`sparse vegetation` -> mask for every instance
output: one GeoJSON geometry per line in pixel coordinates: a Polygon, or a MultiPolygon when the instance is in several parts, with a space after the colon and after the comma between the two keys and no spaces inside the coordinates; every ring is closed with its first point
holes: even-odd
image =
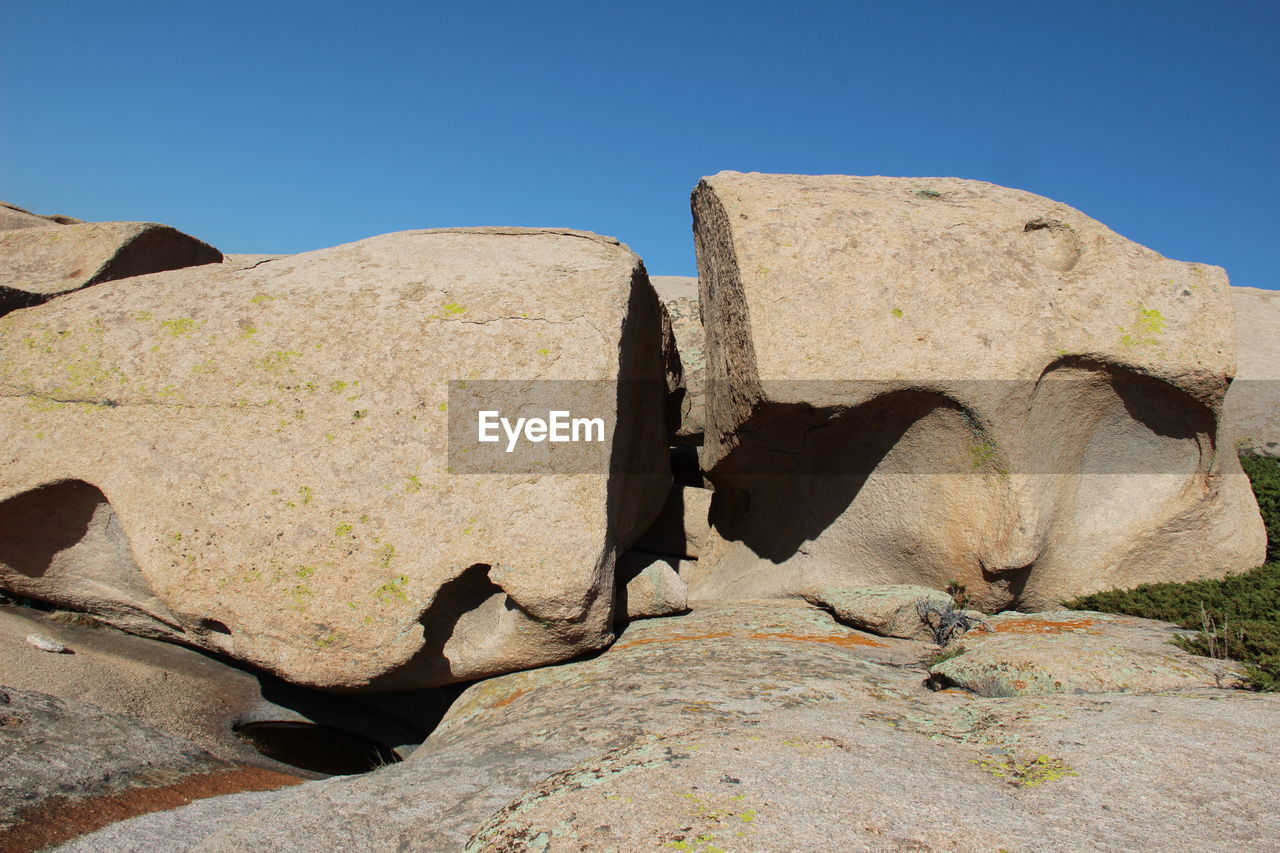
{"type": "Polygon", "coordinates": [[[953,598],[944,606],[930,599],[922,597],[916,600],[916,610],[923,624],[929,628],[936,644],[944,648],[952,642],[979,625],[986,626],[985,622],[968,611],[969,598],[964,587],[953,580],[946,590],[953,598]]]}
{"type": "Polygon", "coordinates": [[[1268,563],[1251,571],[1223,578],[1177,583],[1145,584],[1132,589],[1101,592],[1066,602],[1067,607],[1125,614],[1168,621],[1198,633],[1177,643],[1187,651],[1217,660],[1232,659],[1244,662],[1249,686],[1259,690],[1280,691],[1280,558],[1280,459],[1243,457],[1242,462],[1252,482],[1268,533],[1268,563]]]}

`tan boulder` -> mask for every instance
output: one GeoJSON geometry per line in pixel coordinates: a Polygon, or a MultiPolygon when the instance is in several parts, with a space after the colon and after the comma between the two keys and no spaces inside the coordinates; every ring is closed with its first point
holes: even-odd
{"type": "Polygon", "coordinates": [[[1227,395],[1224,418],[1234,447],[1238,450],[1259,455],[1280,456],[1280,291],[1232,286],[1231,293],[1235,308],[1238,368],[1235,379],[1227,395]]]}
{"type": "Polygon", "coordinates": [[[37,214],[13,204],[6,202],[0,201],[0,231],[5,231],[29,228],[71,224],[78,224],[81,220],[59,215],[46,216],[37,214]]]}
{"type": "Polygon", "coordinates": [[[164,225],[136,222],[104,222],[0,231],[0,314],[24,307],[40,304],[56,296],[104,282],[158,272],[220,262],[223,257],[218,250],[190,236],[164,225]]]}
{"type": "Polygon", "coordinates": [[[688,611],[687,584],[680,574],[680,568],[687,564],[675,557],[656,555],[634,549],[625,554],[619,561],[618,576],[621,589],[620,615],[629,620],[659,617],[682,613],[688,611]]]}
{"type": "Polygon", "coordinates": [[[683,374],[680,424],[675,437],[677,442],[684,444],[696,444],[702,441],[706,362],[705,357],[705,338],[698,299],[698,281],[696,277],[680,276],[651,276],[651,280],[659,298],[668,312],[683,374]]]}
{"type": "Polygon", "coordinates": [[[670,485],[661,419],[662,387],[658,304],[637,256],[612,239],[570,230],[459,229],[397,233],[317,252],[258,262],[218,264],[100,285],[0,320],[0,427],[6,452],[0,460],[0,586],[60,605],[91,610],[121,628],[226,654],[303,684],[333,688],[393,689],[442,684],[559,661],[610,642],[616,556],[648,527],[670,485]],[[546,399],[546,388],[559,389],[604,423],[593,443],[529,445],[566,453],[505,452],[478,443],[474,409],[491,405],[509,412],[546,399]]]}
{"type": "Polygon", "coordinates": [[[938,589],[957,581],[986,609],[1041,606],[1076,593],[1149,581],[1174,581],[1250,568],[1263,560],[1264,532],[1247,481],[1220,433],[1223,399],[1235,367],[1232,310],[1226,276],[1218,267],[1167,260],[1065,205],[1024,192],[968,180],[725,173],[702,180],[692,195],[702,308],[707,335],[707,426],[703,463],[718,493],[713,523],[726,542],[716,567],[690,586],[692,598],[788,594],[820,586],[914,583],[938,589]]]}

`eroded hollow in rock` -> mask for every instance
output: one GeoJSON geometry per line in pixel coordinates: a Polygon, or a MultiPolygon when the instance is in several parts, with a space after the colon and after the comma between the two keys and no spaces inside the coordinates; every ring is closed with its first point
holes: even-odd
{"type": "Polygon", "coordinates": [[[390,748],[352,732],[310,723],[287,721],[246,723],[236,729],[236,736],[265,756],[289,765],[329,775],[348,775],[362,773],[402,760],[390,748]]]}
{"type": "Polygon", "coordinates": [[[0,585],[17,594],[92,613],[106,621],[138,635],[178,640],[184,632],[181,622],[156,595],[135,561],[126,532],[114,508],[99,487],[81,480],[69,479],[40,486],[0,502],[0,585]]]}

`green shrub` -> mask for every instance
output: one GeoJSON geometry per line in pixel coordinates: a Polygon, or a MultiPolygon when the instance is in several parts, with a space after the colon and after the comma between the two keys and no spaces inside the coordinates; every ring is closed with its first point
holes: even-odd
{"type": "Polygon", "coordinates": [[[1266,457],[1242,456],[1241,462],[1252,483],[1267,531],[1268,539],[1267,560],[1272,561],[1280,561],[1280,459],[1266,457]]]}
{"type": "Polygon", "coordinates": [[[1224,578],[1177,583],[1145,584],[1130,590],[1113,590],[1080,597],[1064,604],[1070,608],[1110,612],[1168,621],[1199,633],[1178,643],[1187,650],[1200,655],[1234,658],[1246,664],[1250,684],[1259,690],[1280,691],[1280,460],[1245,456],[1240,460],[1251,480],[1268,531],[1268,563],[1252,571],[1224,578]]]}

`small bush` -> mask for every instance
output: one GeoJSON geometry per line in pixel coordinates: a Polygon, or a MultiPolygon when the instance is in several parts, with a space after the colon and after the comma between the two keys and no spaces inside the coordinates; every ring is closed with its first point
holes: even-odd
{"type": "Polygon", "coordinates": [[[1241,463],[1252,484],[1267,531],[1268,541],[1267,559],[1272,562],[1280,561],[1280,459],[1250,456],[1241,456],[1241,463]]]}

